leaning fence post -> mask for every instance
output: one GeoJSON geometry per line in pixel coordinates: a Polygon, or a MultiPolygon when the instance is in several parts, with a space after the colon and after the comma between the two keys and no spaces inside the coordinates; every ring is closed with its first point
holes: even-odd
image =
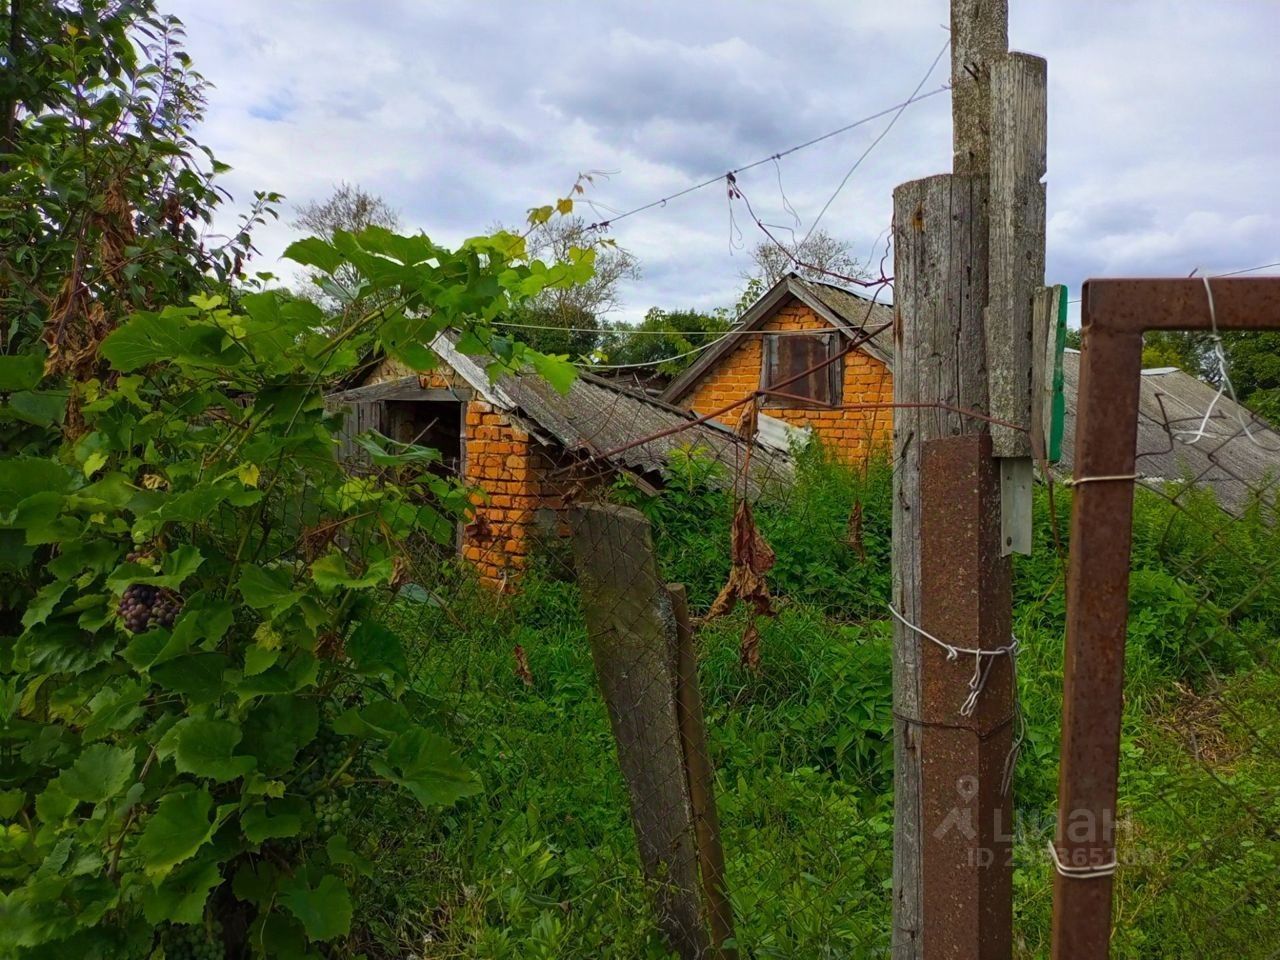
{"type": "Polygon", "coordinates": [[[697,660],[685,587],[681,584],[668,584],[676,628],[674,636],[677,689],[676,703],[698,848],[700,872],[713,948],[712,956],[718,960],[735,960],[738,953],[724,944],[734,940],[732,909],[728,894],[724,856],[714,792],[714,777],[707,740],[697,670],[697,660]]]}
{"type": "Polygon", "coordinates": [[[709,942],[702,922],[698,876],[698,853],[676,701],[675,639],[676,623],[669,594],[658,577],[648,521],[633,508],[601,503],[576,507],[570,514],[572,543],[593,660],[617,746],[619,765],[627,785],[642,870],[654,888],[657,922],[670,947],[684,960],[706,957],[709,942]]]}

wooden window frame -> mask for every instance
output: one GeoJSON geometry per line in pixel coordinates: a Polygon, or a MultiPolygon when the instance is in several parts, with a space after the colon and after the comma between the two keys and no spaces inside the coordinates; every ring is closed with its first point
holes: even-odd
{"type": "MultiPolygon", "coordinates": [[[[810,334],[788,333],[765,334],[762,338],[760,384],[762,389],[768,389],[771,385],[770,371],[776,364],[779,344],[803,339],[814,338],[825,342],[827,358],[837,357],[842,345],[837,332],[829,330],[814,331],[810,334]]],[[[842,403],[844,357],[830,361],[825,370],[827,377],[827,399],[801,399],[766,395],[764,403],[766,407],[789,409],[829,409],[842,403]]],[[[791,393],[799,383],[782,387],[783,392],[791,393]]],[[[785,374],[777,379],[784,380],[792,374],[785,374]]]]}

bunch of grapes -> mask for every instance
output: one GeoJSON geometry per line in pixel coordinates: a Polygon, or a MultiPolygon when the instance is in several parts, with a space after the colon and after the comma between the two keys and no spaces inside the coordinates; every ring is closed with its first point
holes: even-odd
{"type": "Polygon", "coordinates": [[[225,949],[221,934],[223,929],[221,923],[215,920],[212,924],[182,925],[171,925],[168,930],[165,946],[165,960],[224,960],[225,949]]]}
{"type": "Polygon", "coordinates": [[[350,800],[330,794],[318,798],[315,802],[315,814],[321,836],[328,836],[350,819],[351,811],[350,800]]]}
{"type": "Polygon", "coordinates": [[[118,613],[126,628],[135,635],[157,626],[172,628],[182,608],[182,599],[171,591],[144,584],[133,584],[125,589],[119,602],[118,613]]]}
{"type": "Polygon", "coordinates": [[[322,727],[317,736],[308,749],[309,756],[306,767],[300,779],[300,785],[305,791],[310,792],[316,789],[340,767],[347,757],[347,748],[344,739],[327,727],[322,727]]]}

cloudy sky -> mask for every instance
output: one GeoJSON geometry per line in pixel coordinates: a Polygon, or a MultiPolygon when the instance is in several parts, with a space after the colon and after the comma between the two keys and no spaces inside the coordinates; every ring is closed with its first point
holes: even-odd
{"type": "MultiPolygon", "coordinates": [[[[528,208],[562,196],[580,171],[606,171],[589,190],[600,220],[883,110],[909,97],[946,41],[947,0],[866,0],[645,2],[389,0],[170,0],[162,5],[185,20],[195,64],[215,86],[202,139],[235,168],[224,184],[241,200],[255,189],[279,190],[292,205],[325,196],[339,180],[359,183],[400,209],[405,226],[452,243],[498,222],[519,223],[528,208]]],[[[1049,61],[1048,279],[1075,287],[1089,275],[1215,273],[1280,261],[1280,59],[1280,0],[1011,0],[1010,47],[1043,55],[1049,61]]],[[[649,306],[711,308],[735,301],[759,231],[738,207],[735,234],[724,186],[720,183],[617,223],[611,234],[640,258],[644,276],[626,288],[620,318],[639,318],[649,306]]],[[[950,105],[946,92],[911,105],[855,172],[823,218],[823,227],[879,259],[895,184],[950,168],[950,105]]],[[[807,229],[849,169],[890,120],[888,116],[740,176],[744,190],[766,222],[807,229]]],[[[292,234],[284,223],[259,235],[259,269],[289,272],[279,255],[292,234]]],[[[934,90],[948,79],[945,56],[922,90],[934,90]]]]}

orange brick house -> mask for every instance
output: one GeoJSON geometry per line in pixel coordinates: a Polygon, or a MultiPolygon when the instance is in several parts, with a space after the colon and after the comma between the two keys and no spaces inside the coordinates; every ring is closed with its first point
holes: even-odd
{"type": "MultiPolygon", "coordinates": [[[[796,427],[811,429],[828,449],[850,462],[861,462],[875,449],[889,442],[892,431],[892,407],[858,409],[860,405],[892,403],[892,308],[839,286],[787,273],[745,313],[739,326],[677,377],[662,394],[664,400],[707,415],[759,389],[778,385],[779,394],[764,399],[762,412],[796,427]],[[882,327],[869,341],[822,369],[786,383],[846,349],[853,338],[882,327]]],[[[736,423],[740,408],[723,414],[726,423],[736,423]]]]}
{"type": "Polygon", "coordinates": [[[366,456],[356,437],[373,430],[393,440],[432,447],[442,454],[437,470],[459,478],[472,489],[473,511],[457,531],[458,552],[477,566],[483,579],[501,587],[526,566],[538,545],[564,535],[564,512],[569,504],[625,473],[646,490],[663,484],[675,451],[696,450],[722,464],[721,480],[727,487],[742,468],[754,494],[792,477],[792,464],[784,443],[763,435],[750,448],[727,427],[715,422],[697,423],[694,413],[584,372],[563,395],[534,372],[507,374],[491,381],[485,371],[488,358],[463,354],[446,334],[430,344],[442,363],[430,373],[416,374],[390,358],[377,362],[360,382],[326,398],[330,409],[343,411],[339,456],[356,468],[366,456]]]}

